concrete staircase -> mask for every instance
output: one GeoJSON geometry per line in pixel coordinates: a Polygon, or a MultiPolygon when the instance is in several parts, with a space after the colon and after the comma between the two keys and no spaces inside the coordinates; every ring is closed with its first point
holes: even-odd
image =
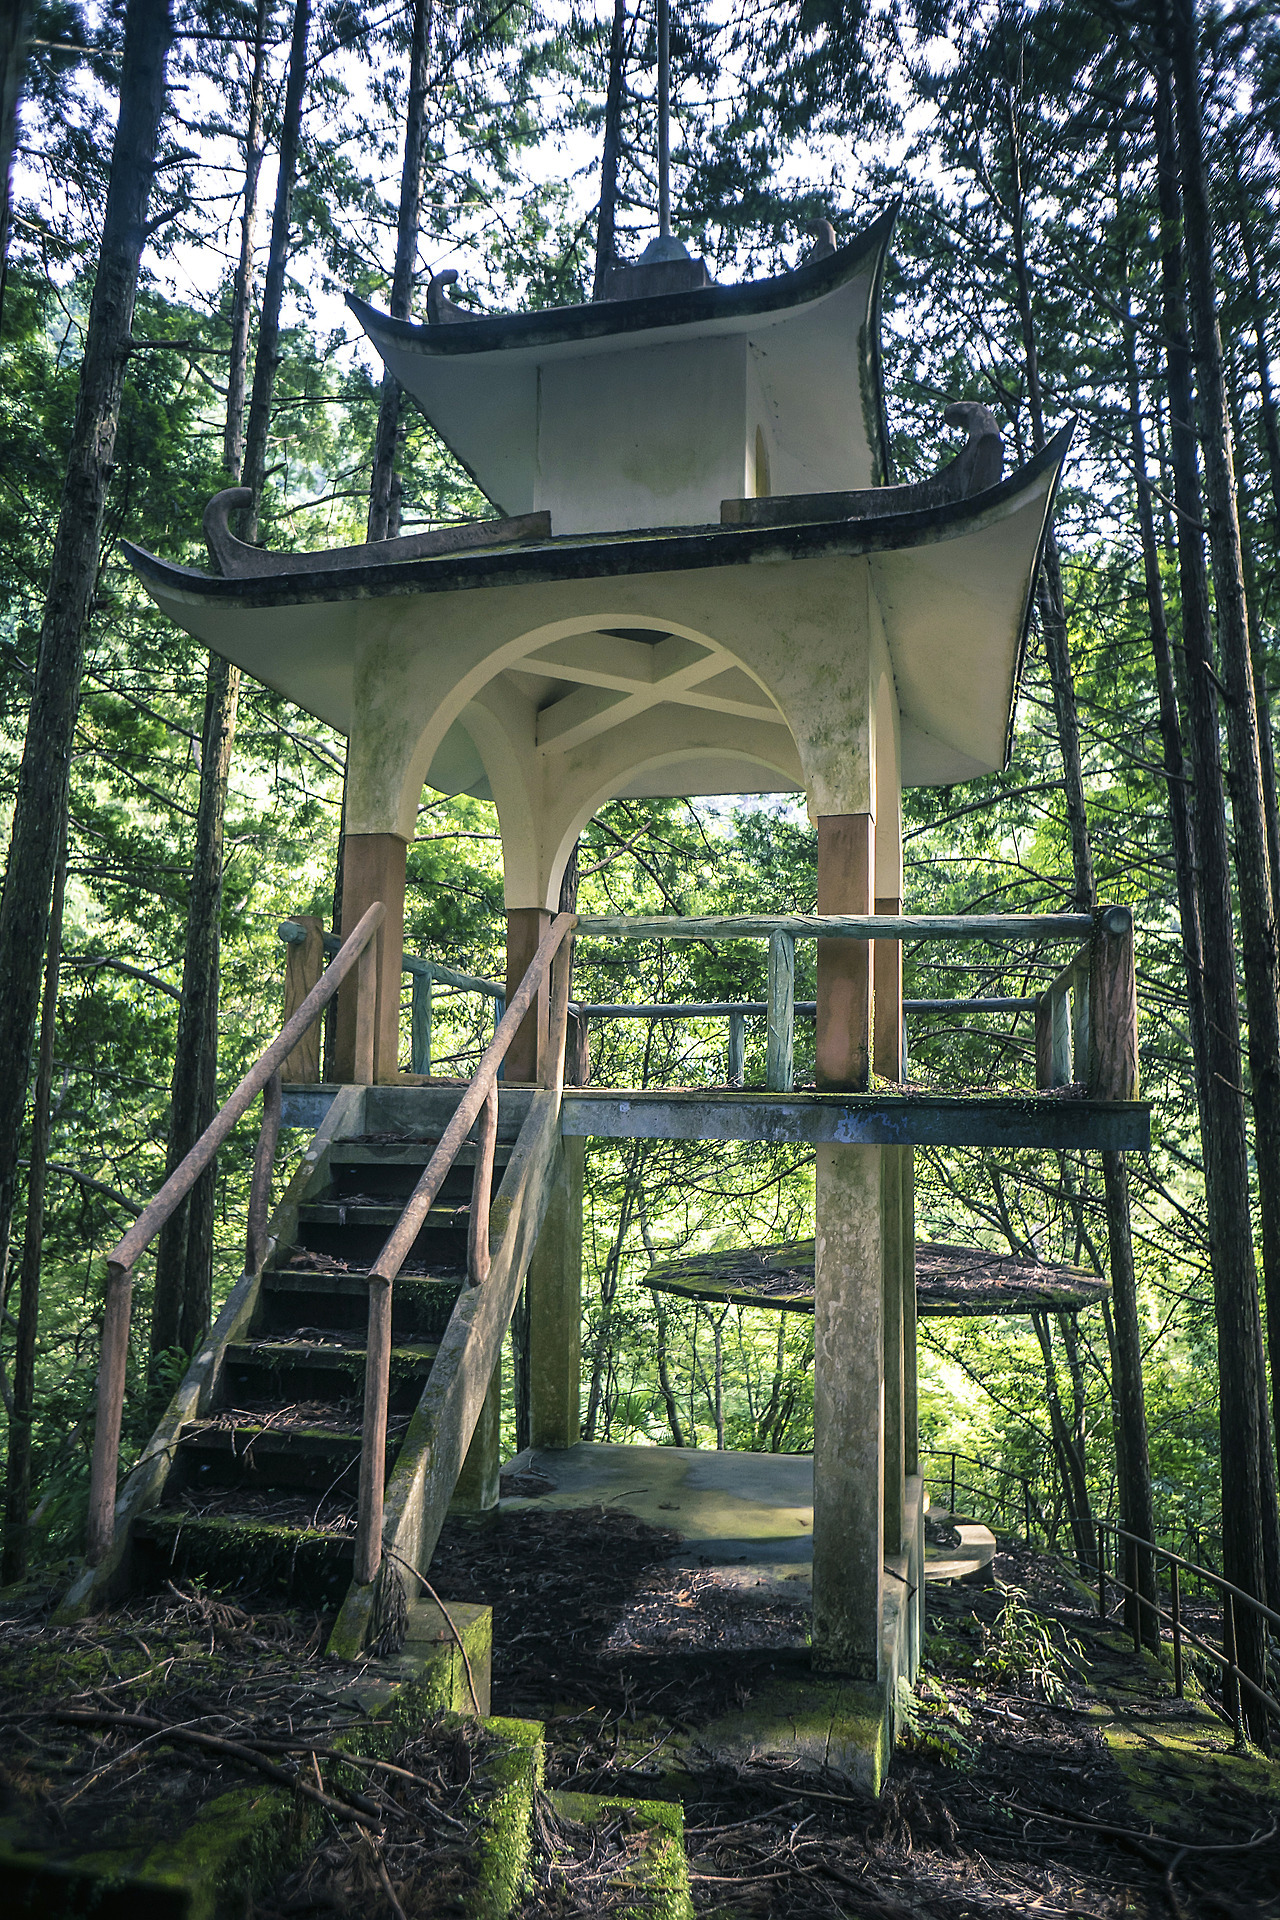
{"type": "MultiPolygon", "coordinates": [[[[296,1234],[273,1248],[245,1328],[225,1345],[208,1407],[200,1418],[182,1423],[159,1505],[134,1524],[134,1572],[138,1585],[200,1578],[213,1587],[270,1591],[292,1604],[330,1608],[340,1603],[350,1578],[362,1421],[368,1264],[377,1256],[436,1143],[435,1137],[374,1137],[336,1139],[297,1209],[296,1234]]],[[[394,1288],[387,1471],[430,1376],[437,1348],[465,1282],[467,1223],[475,1148],[463,1148],[394,1288]]],[[[511,1145],[498,1145],[495,1157],[499,1171],[510,1159],[511,1145]]]]}

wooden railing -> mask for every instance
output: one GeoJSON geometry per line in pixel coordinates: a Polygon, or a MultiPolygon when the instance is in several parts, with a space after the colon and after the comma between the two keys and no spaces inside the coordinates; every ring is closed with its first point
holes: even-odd
{"type": "Polygon", "coordinates": [[[366,1586],[378,1576],[382,1555],[386,1432],[391,1348],[392,1288],[471,1127],[479,1120],[468,1239],[468,1284],[482,1287],[489,1273],[489,1222],[496,1127],[498,1069],[553,965],[546,1082],[557,1093],[563,1083],[571,960],[569,937],[577,923],[573,914],[560,914],[550,923],[476,1070],[400,1218],[368,1274],[368,1327],[355,1566],[355,1582],[366,1586]]]}
{"type": "MultiPolygon", "coordinates": [[[[958,940],[1009,943],[1087,937],[1087,943],[1037,1000],[1037,1086],[1043,1090],[1080,1082],[1092,1098],[1131,1101],[1138,1093],[1137,1019],[1132,913],[1123,906],[1104,906],[1088,914],[931,916],[915,915],[783,915],[685,918],[665,917],[580,916],[579,936],[651,940],[718,941],[758,938],[768,939],[766,1085],[772,1091],[788,1091],[792,1086],[795,1018],[795,943],[798,938],[928,942],[958,940]]],[[[1023,1010],[1027,1001],[914,1002],[922,1010],[1023,1010]]]]}
{"type": "Polygon", "coordinates": [[[375,1028],[375,936],[386,915],[385,904],[376,902],[370,906],[323,975],[219,1111],[212,1122],[125,1235],[107,1254],[107,1278],[90,1483],[86,1558],[98,1566],[112,1545],[130,1323],[133,1267],[189,1193],[259,1092],[264,1092],[264,1113],[255,1155],[246,1241],[246,1271],[255,1271],[265,1256],[270,1184],[281,1113],[280,1069],[353,969],[357,968],[355,1079],[358,1084],[372,1084],[375,1028]]]}

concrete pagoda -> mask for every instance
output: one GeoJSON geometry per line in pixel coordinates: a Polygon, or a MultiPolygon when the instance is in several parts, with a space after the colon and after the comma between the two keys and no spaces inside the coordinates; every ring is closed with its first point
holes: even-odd
{"type": "MultiPolygon", "coordinates": [[[[1005,765],[1038,565],[1069,433],[1005,478],[996,422],[976,404],[947,409],[967,437],[950,463],[925,482],[893,486],[879,356],[880,299],[891,212],[852,241],[777,277],[736,286],[701,285],[687,260],[658,261],[592,305],[471,318],[433,293],[426,325],[395,320],[350,301],[371,342],[496,510],[494,520],[326,552],[275,555],[237,543],[226,527],[234,491],[212,501],[205,522],[216,576],[128,550],[155,603],[191,635],[349,737],[343,932],[377,899],[388,905],[378,953],[377,1080],[398,1079],[405,858],[424,785],[494,801],[504,857],[509,983],[518,982],[558,899],[563,871],[584,824],[612,797],[803,792],[818,835],[818,913],[901,912],[901,789],[968,781],[1005,765]]],[[[825,1144],[817,1148],[814,1645],[820,1665],[883,1682],[884,1563],[908,1531],[913,1450],[914,1303],[911,1147],[825,1144]]],[[[856,1091],[901,1076],[901,962],[896,942],[818,941],[817,1085],[856,1091]]],[[[535,1412],[535,1441],[564,1449],[577,1441],[575,1225],[558,1207],[562,1283],[546,1325],[561,1328],[557,1380],[535,1412]]],[[[538,1081],[546,1010],[530,1017],[507,1063],[508,1084],[538,1081]]],[[[339,1077],[351,1078],[354,1011],[339,1016],[339,1077]]]]}

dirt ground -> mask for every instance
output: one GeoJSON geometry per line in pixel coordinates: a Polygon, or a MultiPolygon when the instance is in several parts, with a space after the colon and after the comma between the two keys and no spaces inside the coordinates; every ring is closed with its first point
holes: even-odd
{"type": "MultiPolygon", "coordinates": [[[[797,1920],[832,1915],[988,1920],[1007,1915],[1168,1916],[1168,1920],[1257,1920],[1280,1914],[1278,1806],[1263,1766],[1229,1766],[1230,1729],[1199,1721],[1201,1741],[1224,1755],[1177,1768],[1163,1782],[1156,1818],[1106,1738],[1117,1701],[1143,1738],[1188,1714],[1156,1674],[1139,1669],[1121,1635],[1100,1625],[1053,1561],[1020,1551],[997,1556],[997,1581],[1027,1594],[1000,1623],[1008,1595],[998,1590],[931,1588],[927,1656],[908,1732],[878,1803],[842,1784],[773,1767],[690,1769],[678,1743],[789,1667],[808,1670],[789,1607],[752,1622],[710,1582],[660,1565],[670,1540],[619,1512],[541,1514],[524,1509],[490,1526],[450,1525],[430,1574],[444,1598],[488,1599],[494,1607],[494,1709],[547,1723],[549,1785],[597,1793],[683,1798],[695,1905],[700,1913],[797,1920]]],[[[526,1906],[523,1916],[594,1914],[590,1879],[567,1868],[526,1906]]]]}
{"type": "MultiPolygon", "coordinates": [[[[1169,1920],[1280,1920],[1280,1841],[1275,1773],[1258,1758],[1232,1756],[1231,1729],[1207,1709],[1176,1701],[1152,1664],[1138,1664],[1114,1623],[1104,1631],[1074,1585],[1045,1557],[1007,1551],[996,1559],[1001,1590],[930,1589],[928,1655],[886,1791],[877,1803],[838,1780],[766,1765],[708,1766],[696,1747],[699,1730],[787,1672],[808,1673],[803,1613],[779,1602],[744,1607],[708,1575],[664,1565],[675,1539],[616,1511],[524,1511],[447,1527],[429,1576],[442,1597],[494,1606],[493,1711],[545,1723],[548,1788],[683,1802],[695,1907],[700,1914],[800,1920],[821,1916],[988,1920],[1007,1915],[1164,1916],[1169,1920]]],[[[0,1616],[0,1811],[37,1817],[51,1845],[154,1819],[158,1835],[184,1824],[207,1797],[271,1769],[335,1800],[323,1841],[256,1902],[253,1920],[305,1920],[333,1914],[411,1920],[458,1911],[474,1849],[467,1795],[485,1767],[484,1737],[451,1724],[425,1729],[394,1758],[404,1777],[370,1769],[359,1793],[364,1817],[325,1752],[341,1673],[323,1655],[327,1621],[178,1588],[76,1629],[49,1630],[38,1605],[0,1616]],[[237,1747],[181,1745],[151,1731],[158,1722],[237,1747]]],[[[581,1828],[545,1799],[537,1810],[534,1872],[520,1920],[604,1915],[621,1908],[612,1878],[641,1842],[625,1816],[581,1828]]]]}

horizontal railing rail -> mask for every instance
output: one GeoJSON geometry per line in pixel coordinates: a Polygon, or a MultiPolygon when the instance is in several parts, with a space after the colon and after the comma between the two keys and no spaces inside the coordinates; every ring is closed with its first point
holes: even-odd
{"type": "Polygon", "coordinates": [[[958,1477],[958,1464],[962,1463],[1015,1485],[1021,1494],[1021,1515],[1024,1540],[1029,1546],[1032,1536],[1033,1509],[1037,1508],[1031,1489],[1031,1476],[956,1450],[920,1447],[920,1459],[934,1458],[948,1462],[950,1470],[940,1477],[923,1470],[926,1487],[939,1485],[949,1488],[949,1513],[956,1514],[959,1494],[963,1494],[988,1505],[988,1516],[975,1514],[975,1518],[990,1517],[990,1507],[996,1508],[1002,1527],[1009,1511],[1009,1497],[1003,1489],[991,1490],[958,1477]]]}
{"type": "Polygon", "coordinates": [[[220,1147],[260,1092],[264,1093],[264,1116],[255,1153],[246,1241],[246,1271],[254,1271],[265,1255],[270,1184],[281,1113],[281,1068],[354,968],[358,968],[354,1080],[369,1085],[373,1078],[375,998],[375,937],[387,913],[384,903],[376,902],[369,907],[328,968],[124,1236],[106,1255],[107,1275],[90,1480],[87,1555],[90,1565],[99,1565],[112,1545],[131,1312],[132,1276],[135,1265],[214,1160],[220,1147]]]}
{"type": "MultiPolygon", "coordinates": [[[[570,1001],[569,1012],[580,1024],[581,1058],[585,1061],[585,1023],[592,1020],[727,1019],[727,1080],[741,1086],[745,1077],[745,1020],[766,1019],[765,1088],[786,1093],[792,1088],[796,1019],[816,1016],[817,1002],[795,999],[795,941],[800,938],[926,943],[959,939],[998,943],[1067,941],[1088,934],[1088,940],[1044,990],[1028,995],[981,995],[903,999],[902,1016],[1035,1014],[1036,1088],[1047,1092],[1077,1085],[1101,1100],[1134,1100],[1139,1089],[1132,913],[1123,906],[1105,906],[1089,914],[1009,915],[760,915],[679,917],[579,916],[579,937],[693,941],[768,939],[767,1000],[635,1003],[570,1001]]],[[[410,1067],[425,1078],[432,1073],[433,990],[441,986],[493,999],[495,1032],[505,1011],[505,983],[407,954],[401,964],[412,980],[410,1067]]],[[[287,943],[305,942],[311,935],[302,921],[285,921],[278,930],[287,943]]],[[[322,934],[324,951],[333,951],[336,936],[322,934]]]]}
{"type": "Polygon", "coordinates": [[[355,1563],[355,1581],[366,1586],[378,1576],[382,1557],[386,1436],[390,1370],[393,1285],[469,1132],[479,1119],[468,1236],[468,1285],[483,1286],[490,1266],[489,1216],[497,1124],[498,1070],[552,967],[546,1083],[557,1092],[562,1088],[575,915],[562,913],[552,920],[426,1167],[368,1275],[368,1326],[355,1563]]]}

